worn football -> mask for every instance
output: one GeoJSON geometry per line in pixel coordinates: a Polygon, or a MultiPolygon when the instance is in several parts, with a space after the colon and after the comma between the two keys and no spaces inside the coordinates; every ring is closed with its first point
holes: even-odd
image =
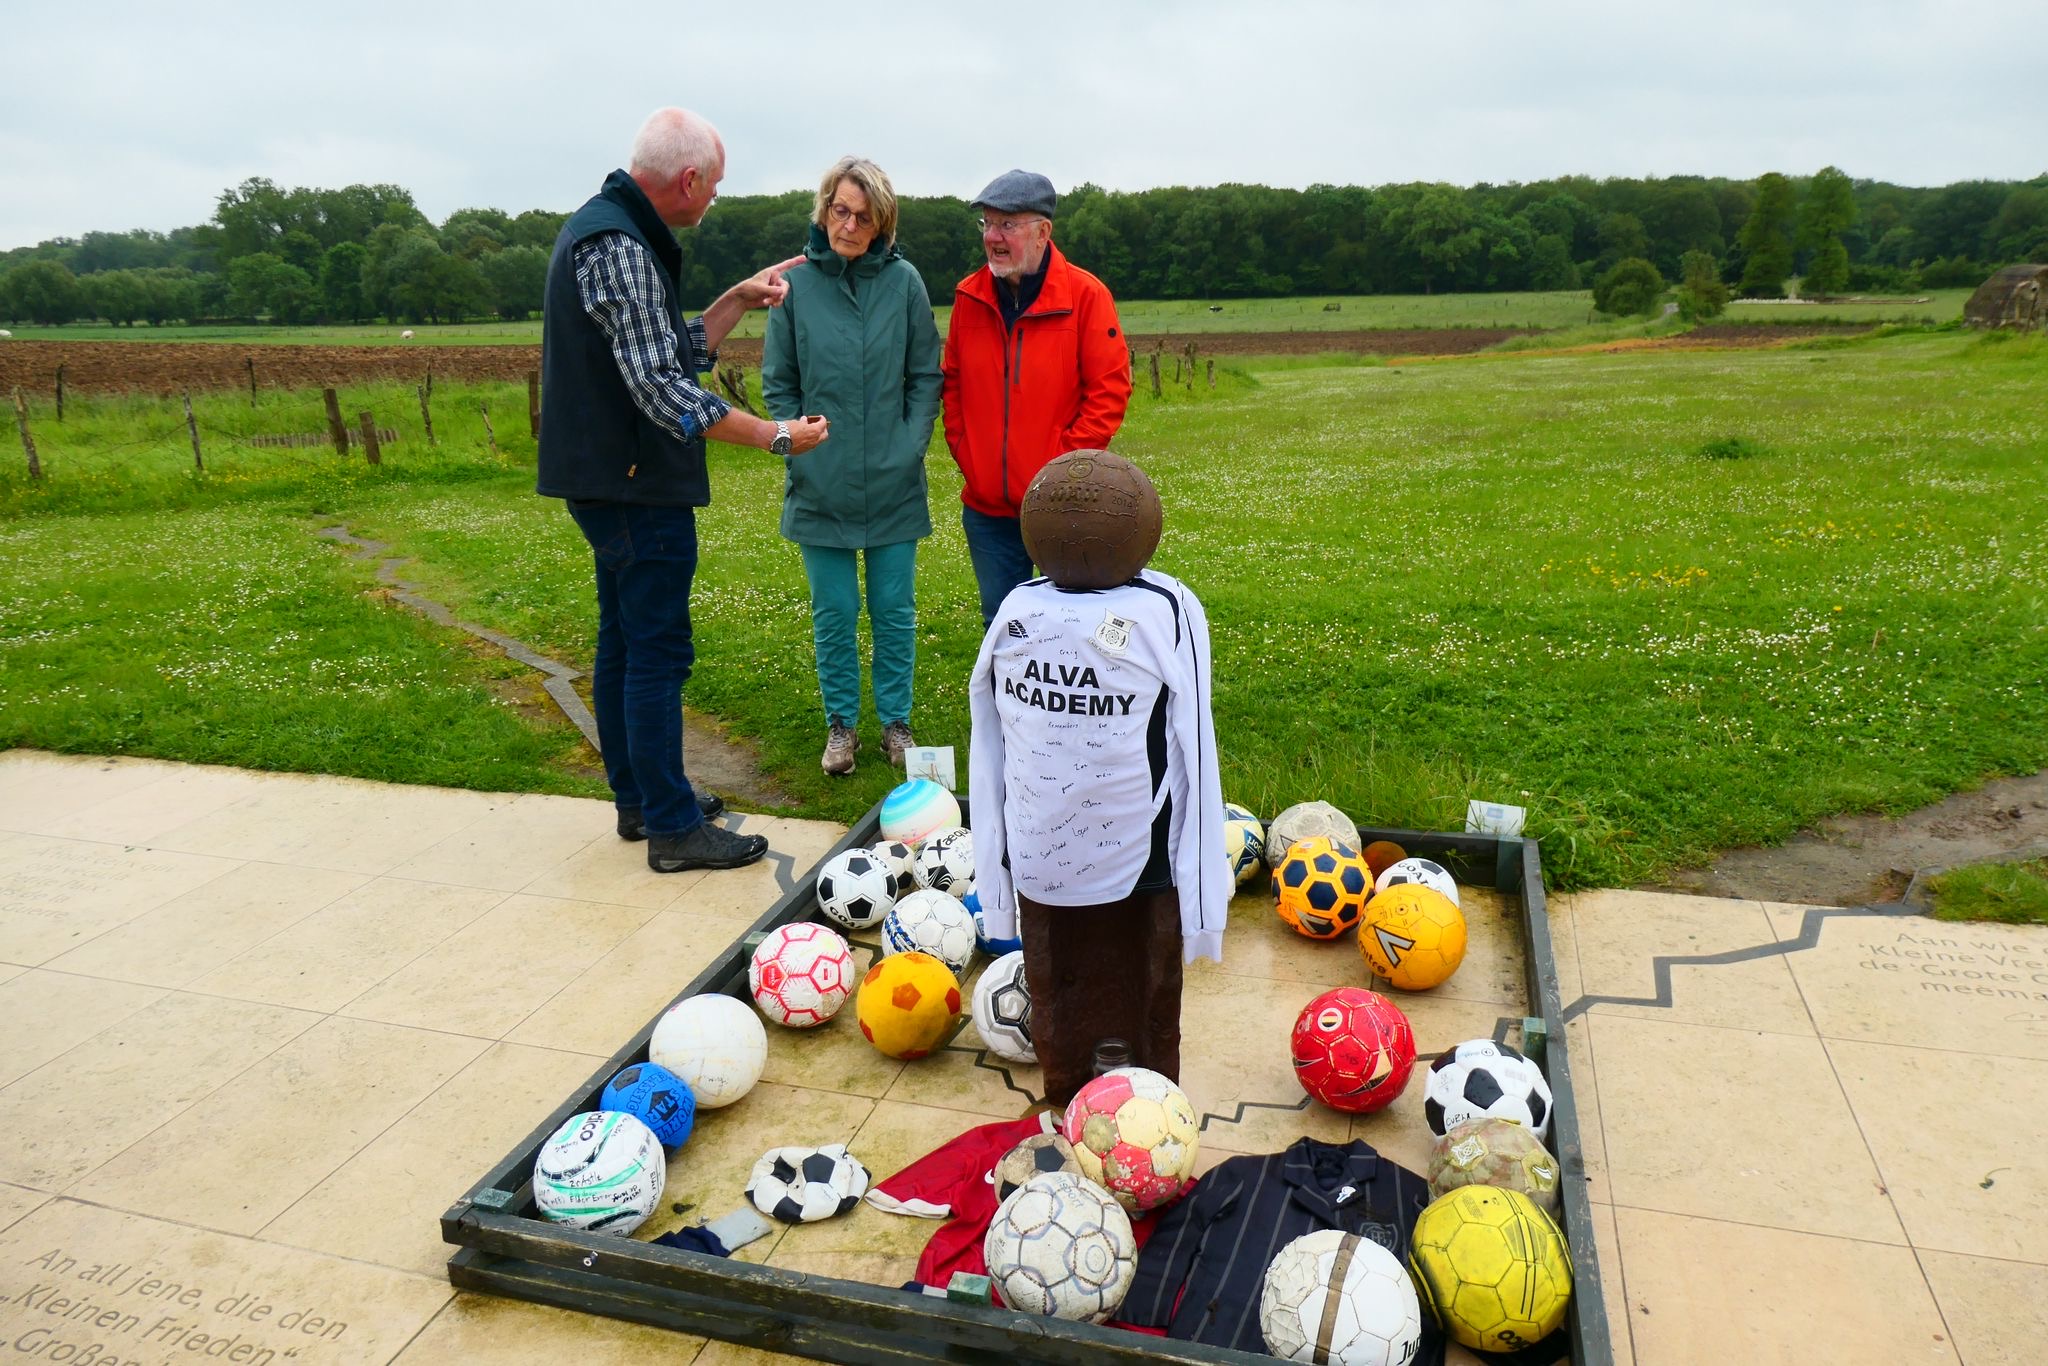
{"type": "Polygon", "coordinates": [[[750,993],[762,1013],[779,1024],[805,1029],[825,1023],[836,1014],[852,991],[855,981],[854,965],[846,942],[830,928],[812,921],[798,921],[772,929],[750,957],[748,976],[750,993]]]}
{"type": "Polygon", "coordinates": [[[1372,972],[1402,991],[1421,991],[1440,985],[1455,973],[1466,952],[1467,928],[1461,910],[1448,899],[1429,887],[1413,883],[1392,887],[1371,897],[1366,906],[1358,940],[1361,955],[1372,972]]]}
{"type": "Polygon", "coordinates": [[[1125,1209],[1140,1213],[1176,1200],[1192,1179],[1199,1146],[1199,1124],[1190,1100],[1174,1082],[1158,1072],[1136,1066],[1111,1070],[1083,1085],[1066,1109],[1062,1128],[1086,1177],[1108,1190],[1125,1209]]]}
{"type": "Polygon", "coordinates": [[[1263,865],[1264,839],[1264,826],[1249,809],[1232,803],[1226,803],[1224,809],[1225,818],[1224,835],[1225,852],[1236,884],[1241,888],[1251,881],[1263,865]]]}
{"type": "Polygon", "coordinates": [[[1062,1172],[1033,1176],[999,1206],[984,1238],[983,1251],[990,1278],[1006,1306],[1020,1312],[1093,1323],[1106,1321],[1122,1303],[1136,1272],[1136,1242],[1127,1212],[1100,1187],[1081,1177],[1062,1172]]]}
{"type": "Polygon", "coordinates": [[[1024,1139],[997,1161],[991,1179],[999,1202],[1007,1199],[1013,1192],[1035,1176],[1063,1172],[1080,1177],[1084,1175],[1067,1140],[1059,1133],[1039,1133],[1024,1139]]]}
{"type": "Polygon", "coordinates": [[[785,1223],[810,1223],[848,1212],[858,1205],[869,1184],[869,1172],[842,1144],[835,1143],[818,1148],[784,1147],[773,1149],[754,1164],[745,1192],[758,1210],[785,1223]]]}
{"type": "Polygon", "coordinates": [[[650,1128],[635,1116],[620,1111],[591,1111],[571,1116],[543,1143],[535,1160],[532,1185],[536,1207],[545,1218],[589,1231],[623,1235],[635,1230],[655,1209],[665,1185],[666,1161],[661,1143],[650,1128]]]}
{"type": "Polygon", "coordinates": [[[912,886],[906,874],[902,879],[878,851],[855,848],[841,851],[827,860],[816,879],[815,894],[821,909],[834,921],[851,930],[865,930],[881,923],[893,907],[899,894],[912,886]]]}
{"type": "Polygon", "coordinates": [[[919,886],[945,893],[962,902],[975,889],[975,868],[972,833],[964,827],[954,827],[929,834],[916,851],[914,870],[919,886]]]}
{"type": "Polygon", "coordinates": [[[1025,975],[1024,955],[1021,950],[1010,952],[989,965],[976,982],[972,1000],[972,1016],[977,1030],[989,1051],[1006,1060],[1028,1064],[1037,1062],[1031,1033],[1032,1003],[1025,975]]]}
{"type": "Polygon", "coordinates": [[[671,1007],[656,1023],[648,1044],[650,1060],[674,1073],[690,1086],[699,1110],[722,1108],[742,1098],[757,1082],[766,1064],[767,1034],[757,1013],[734,997],[714,992],[689,997],[671,1007]]]}
{"type": "Polygon", "coordinates": [[[1484,1117],[1458,1124],[1434,1141],[1428,1174],[1433,1199],[1464,1185],[1489,1185],[1519,1190],[1555,1219],[1560,1209],[1559,1163],[1530,1127],[1507,1119],[1484,1117]]]}
{"type": "Polygon", "coordinates": [[[856,1015],[862,1035],[880,1052],[894,1059],[924,1058],[944,1042],[961,1010],[961,992],[956,976],[946,964],[927,953],[912,951],[887,956],[876,961],[862,980],[856,999],[856,1015]]]}
{"type": "Polygon", "coordinates": [[[1328,802],[1312,801],[1293,805],[1282,811],[1266,828],[1263,855],[1268,867],[1277,867],[1293,843],[1317,835],[1326,836],[1354,850],[1359,848],[1357,827],[1343,812],[1328,802]]]}
{"type": "Polygon", "coordinates": [[[894,954],[917,949],[940,958],[957,975],[962,975],[972,959],[976,941],[976,928],[970,912],[958,901],[946,893],[920,887],[904,896],[883,920],[884,951],[894,954]]]}
{"type": "Polygon", "coordinates": [[[1374,876],[1376,892],[1385,892],[1396,886],[1414,884],[1427,886],[1443,895],[1455,905],[1462,906],[1456,881],[1450,873],[1434,860],[1417,857],[1410,857],[1399,860],[1374,876]]]}
{"type": "Polygon", "coordinates": [[[1356,1366],[1408,1366],[1420,1349],[1423,1327],[1419,1301],[1408,1274],[1392,1252],[1356,1234],[1325,1227],[1293,1239],[1277,1253],[1262,1279],[1260,1322],[1267,1353],[1286,1360],[1356,1366]]]}
{"type": "Polygon", "coordinates": [[[1295,842],[1273,872],[1272,883],[1276,911],[1282,921],[1300,934],[1315,939],[1333,939],[1356,926],[1365,912],[1371,884],[1365,862],[1349,847],[1322,835],[1295,842]]]}
{"type": "Polygon", "coordinates": [[[1547,1138],[1552,1096],[1541,1068],[1513,1047],[1484,1038],[1458,1043],[1433,1062],[1425,1080],[1425,1118],[1432,1132],[1440,1136],[1472,1118],[1487,1117],[1506,1119],[1528,1126],[1539,1140],[1547,1138]]]}
{"type": "Polygon", "coordinates": [[[1018,508],[1022,540],[1032,560],[1057,586],[1070,589],[1103,589],[1126,584],[1145,566],[1158,546],[1162,527],[1162,508],[1155,486],[1139,467],[1121,456],[1103,450],[1075,450],[1048,461],[1027,487],[1018,508]]]}
{"type": "Polygon", "coordinates": [[[1434,1200],[1415,1220],[1408,1266],[1422,1305],[1458,1344],[1483,1352],[1506,1352],[1536,1345],[1559,1327],[1564,1319],[1573,1285],[1570,1254],[1554,1221],[1519,1191],[1469,1184],[1434,1200]]]}
{"type": "Polygon", "coordinates": [[[1289,1039],[1296,1078],[1309,1095],[1335,1109],[1350,1113],[1366,1113],[1386,1108],[1404,1091],[1417,1058],[1413,1028],[1404,1013],[1385,996],[1359,987],[1341,987],[1317,996],[1300,1012],[1289,1039]]]}

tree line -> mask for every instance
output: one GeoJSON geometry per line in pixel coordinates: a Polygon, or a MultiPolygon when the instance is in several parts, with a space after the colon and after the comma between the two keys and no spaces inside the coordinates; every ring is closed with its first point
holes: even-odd
{"type": "MultiPolygon", "coordinates": [[[[1269,187],[1244,183],[1120,192],[1083,184],[1062,196],[1055,240],[1123,298],[1164,299],[1594,289],[1598,306],[1635,304],[1652,281],[1683,280],[1681,304],[1703,308],[1716,290],[1777,296],[1795,276],[1806,296],[1975,285],[2000,263],[2048,259],[2048,174],[2023,182],[1972,180],[1929,189],[1863,181],[1830,166],[1810,176],[1619,178],[1566,177],[1522,184],[1269,187]]],[[[265,319],[279,324],[526,318],[539,310],[548,256],[566,213],[462,208],[436,227],[398,185],[287,189],[257,177],[223,192],[210,222],[171,231],[91,232],[0,253],[0,319],[51,324],[92,317],[119,324],[265,319]]],[[[809,192],[724,197],[697,230],[683,234],[686,302],[701,307],[730,281],[801,248],[811,204],[809,192]]],[[[898,243],[939,303],[981,260],[975,210],[957,197],[904,197],[898,243]]]]}

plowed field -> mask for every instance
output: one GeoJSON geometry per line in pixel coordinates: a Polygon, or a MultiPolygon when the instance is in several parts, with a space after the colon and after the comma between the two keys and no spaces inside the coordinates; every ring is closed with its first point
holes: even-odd
{"type": "MultiPolygon", "coordinates": [[[[118,392],[167,393],[242,388],[248,384],[250,361],[262,388],[306,389],[382,380],[419,381],[430,367],[436,379],[521,381],[540,364],[538,346],[421,346],[399,347],[122,342],[58,342],[15,340],[0,344],[0,395],[17,385],[27,392],[48,394],[61,363],[68,393],[118,392]]],[[[1162,343],[1169,357],[1192,340],[1202,356],[1346,353],[1392,356],[1450,356],[1479,351],[1529,329],[1447,328],[1337,332],[1242,332],[1131,337],[1141,358],[1162,343]]],[[[1780,326],[1730,324],[1705,326],[1657,344],[1677,346],[1762,346],[1809,336],[1867,330],[1861,325],[1780,326]]],[[[759,363],[760,341],[734,338],[725,345],[724,357],[746,365],[759,363]]]]}

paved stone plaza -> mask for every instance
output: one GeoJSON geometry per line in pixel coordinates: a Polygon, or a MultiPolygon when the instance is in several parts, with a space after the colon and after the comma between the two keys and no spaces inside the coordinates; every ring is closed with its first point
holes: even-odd
{"type": "MultiPolygon", "coordinates": [[[[15,751],[0,756],[0,1341],[21,1361],[184,1361],[195,1357],[304,1363],[770,1360],[764,1355],[637,1326],[451,1291],[436,1220],[452,1201],[590,1074],[841,835],[833,825],[745,816],[778,856],[744,871],[656,877],[613,832],[607,804],[15,751]]],[[[1627,892],[1557,897],[1552,913],[1617,1362],[2038,1363],[2048,1350],[2048,1182],[2038,1137],[2048,1108],[2048,929],[1944,925],[1914,916],[1627,892]]],[[[806,1036],[776,1030],[765,1081],[743,1104],[710,1116],[674,1163],[661,1228],[734,1208],[752,1160],[776,1144],[846,1141],[879,1178],[962,1127],[1022,1112],[1036,1074],[978,1068],[964,1052],[904,1065],[881,1058],[838,1022],[806,1036]]],[[[1184,1084],[1205,1115],[1204,1161],[1280,1147],[1298,1133],[1364,1137],[1409,1166],[1426,1164],[1419,1081],[1386,1116],[1294,1110],[1284,1037],[1305,992],[1363,977],[1353,950],[1275,934],[1262,895],[1235,903],[1224,967],[1190,971],[1184,1084]]],[[[1513,922],[1486,893],[1466,892],[1473,957],[1444,989],[1401,999],[1429,1053],[1522,1012],[1513,922]]],[[[862,1209],[842,1220],[785,1231],[743,1250],[747,1259],[889,1284],[903,1279],[931,1225],[862,1209]]]]}

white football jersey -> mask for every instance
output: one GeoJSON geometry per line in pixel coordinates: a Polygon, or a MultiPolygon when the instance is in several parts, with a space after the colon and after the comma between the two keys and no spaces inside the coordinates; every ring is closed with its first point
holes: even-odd
{"type": "Polygon", "coordinates": [[[970,790],[977,886],[990,938],[1015,936],[1016,891],[1048,906],[1088,906],[1120,900],[1137,890],[1178,890],[1185,956],[1219,959],[1233,879],[1223,856],[1223,811],[1210,699],[1210,644],[1205,614],[1194,594],[1171,576],[1146,570],[1129,584],[1102,590],[1064,591],[1043,577],[1020,585],[1006,597],[985,638],[971,678],[970,790]]]}

